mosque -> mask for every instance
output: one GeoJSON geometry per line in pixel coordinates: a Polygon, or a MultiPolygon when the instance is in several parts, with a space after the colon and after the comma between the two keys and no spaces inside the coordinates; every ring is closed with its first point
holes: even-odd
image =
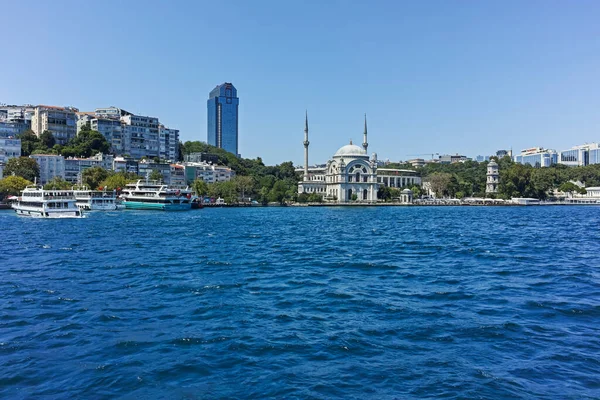
{"type": "MultiPolygon", "coordinates": [[[[309,168],[308,157],[309,142],[308,137],[308,119],[307,114],[305,118],[304,158],[303,179],[298,186],[298,193],[316,193],[323,196],[324,200],[328,202],[345,203],[353,201],[372,203],[377,202],[377,193],[380,185],[400,188],[411,185],[421,185],[421,178],[416,175],[415,171],[407,170],[380,168],[378,169],[377,154],[368,155],[367,126],[366,114],[365,119],[362,148],[351,142],[341,147],[337,151],[324,167],[309,168]]],[[[405,190],[401,199],[412,199],[412,194],[408,194],[405,190]]]]}

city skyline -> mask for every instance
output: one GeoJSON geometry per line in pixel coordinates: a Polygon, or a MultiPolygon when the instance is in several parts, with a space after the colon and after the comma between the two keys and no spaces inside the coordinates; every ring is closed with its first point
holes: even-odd
{"type": "Polygon", "coordinates": [[[413,158],[410,154],[459,153],[471,156],[492,154],[500,148],[518,150],[538,146],[564,150],[578,144],[598,141],[600,85],[595,76],[600,66],[600,30],[595,17],[600,9],[598,3],[520,2],[401,4],[390,2],[367,3],[285,4],[271,2],[220,4],[187,4],[172,8],[156,2],[129,2],[114,12],[114,8],[65,1],[60,8],[46,3],[34,8],[13,2],[2,6],[6,15],[26,15],[33,27],[23,31],[17,18],[8,18],[0,29],[6,38],[20,31],[12,58],[0,66],[0,74],[5,77],[0,101],[15,104],[72,105],[84,111],[111,105],[160,118],[165,125],[180,130],[181,140],[206,140],[205,94],[219,82],[234,82],[245,98],[240,106],[239,153],[248,158],[262,157],[268,165],[290,160],[301,166],[304,113],[308,109],[311,126],[311,160],[316,163],[327,161],[341,142],[361,140],[364,113],[369,114],[370,148],[383,159],[395,160],[413,158]],[[222,24],[214,15],[226,15],[231,27],[213,42],[208,35],[222,24]],[[90,17],[111,22],[88,30],[90,17]],[[54,43],[69,36],[70,46],[57,48],[54,43]],[[209,63],[206,54],[219,54],[222,62],[209,63]],[[40,69],[32,60],[44,60],[44,70],[40,69]],[[70,22],[56,25],[56,17],[70,22]],[[107,57],[95,57],[102,48],[107,57]]]}

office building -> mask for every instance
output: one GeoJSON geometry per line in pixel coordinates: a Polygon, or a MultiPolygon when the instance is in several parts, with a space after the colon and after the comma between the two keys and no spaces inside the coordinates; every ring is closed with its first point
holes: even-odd
{"type": "Polygon", "coordinates": [[[599,154],[600,148],[598,143],[592,143],[572,147],[571,149],[560,152],[558,156],[558,163],[570,166],[585,166],[591,164],[596,164],[600,163],[599,154]]]}
{"type": "Polygon", "coordinates": [[[239,101],[236,88],[230,83],[223,83],[211,91],[207,103],[207,140],[208,144],[221,148],[238,156],[238,117],[239,101]]]}
{"type": "Polygon", "coordinates": [[[545,149],[541,147],[531,148],[522,150],[520,154],[514,156],[514,162],[524,164],[530,165],[534,167],[548,167],[557,163],[558,161],[558,155],[555,150],[545,149]]]}

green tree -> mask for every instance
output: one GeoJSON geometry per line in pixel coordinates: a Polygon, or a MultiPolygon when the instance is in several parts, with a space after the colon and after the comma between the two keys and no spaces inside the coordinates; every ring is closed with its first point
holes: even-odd
{"type": "Polygon", "coordinates": [[[153,169],[150,174],[149,177],[150,180],[158,181],[162,181],[163,180],[163,176],[161,172],[159,170],[155,169],[153,169]]]}
{"type": "Polygon", "coordinates": [[[449,194],[449,189],[451,182],[452,176],[450,173],[440,172],[435,172],[428,177],[430,183],[432,191],[435,193],[438,198],[450,195],[449,194]]]}
{"type": "Polygon", "coordinates": [[[72,189],[72,184],[66,181],[62,178],[58,176],[55,176],[48,182],[44,185],[44,189],[49,190],[49,189],[62,190],[72,189]]]}
{"type": "Polygon", "coordinates": [[[37,163],[34,159],[27,157],[19,157],[17,158],[12,158],[8,160],[4,169],[4,175],[14,175],[19,176],[29,181],[33,181],[37,178],[39,178],[39,167],[37,163]]]}
{"type": "Polygon", "coordinates": [[[8,196],[17,196],[29,185],[33,183],[19,176],[14,176],[7,176],[3,179],[0,179],[0,200],[8,196]]]}
{"type": "Polygon", "coordinates": [[[200,179],[196,179],[192,184],[192,188],[194,192],[195,192],[197,196],[203,196],[207,194],[208,192],[208,185],[204,180],[200,179]]]}
{"type": "Polygon", "coordinates": [[[310,193],[312,194],[308,195],[307,201],[309,202],[318,203],[322,203],[323,201],[323,196],[317,193],[310,193]]]}
{"type": "Polygon", "coordinates": [[[55,139],[53,135],[50,131],[46,130],[40,135],[39,139],[40,143],[43,147],[44,149],[48,150],[53,148],[53,147],[56,143],[55,139]]]}
{"type": "Polygon", "coordinates": [[[283,203],[286,197],[287,187],[284,181],[279,180],[275,182],[273,186],[269,192],[268,198],[269,202],[276,202],[283,203]]]}
{"type": "Polygon", "coordinates": [[[238,193],[244,202],[246,198],[246,194],[251,193],[254,187],[254,179],[250,176],[237,176],[232,179],[236,187],[238,193]]]}
{"type": "Polygon", "coordinates": [[[30,130],[28,130],[16,136],[21,140],[21,155],[26,157],[32,154],[39,144],[40,140],[34,132],[30,130]]]}
{"type": "Polygon", "coordinates": [[[140,177],[132,173],[119,172],[117,173],[109,173],[109,176],[100,182],[99,187],[103,187],[107,190],[120,190],[125,187],[129,183],[133,183],[137,181],[140,177]]]}
{"type": "Polygon", "coordinates": [[[90,189],[95,190],[99,187],[101,182],[108,178],[109,174],[106,170],[100,167],[92,167],[85,170],[82,174],[82,180],[83,184],[89,187],[90,189]]]}
{"type": "Polygon", "coordinates": [[[63,149],[63,155],[66,157],[72,156],[89,157],[98,153],[108,154],[110,150],[110,145],[105,138],[100,132],[92,130],[86,125],[84,125],[77,136],[71,139],[63,149]]]}

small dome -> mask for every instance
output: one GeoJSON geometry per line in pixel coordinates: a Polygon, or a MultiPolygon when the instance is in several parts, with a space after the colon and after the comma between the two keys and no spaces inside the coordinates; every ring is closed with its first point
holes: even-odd
{"type": "Polygon", "coordinates": [[[362,148],[358,146],[351,143],[342,147],[336,152],[334,156],[365,156],[367,155],[366,151],[362,148]]]}
{"type": "Polygon", "coordinates": [[[493,160],[491,160],[488,164],[488,166],[498,166],[498,164],[493,160]]]}
{"type": "Polygon", "coordinates": [[[404,188],[401,192],[401,193],[406,194],[412,194],[412,190],[411,190],[407,188],[405,190],[404,188]]]}

